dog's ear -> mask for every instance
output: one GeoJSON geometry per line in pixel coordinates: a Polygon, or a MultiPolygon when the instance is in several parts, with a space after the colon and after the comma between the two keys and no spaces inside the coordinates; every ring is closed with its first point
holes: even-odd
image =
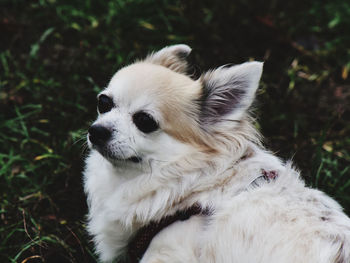
{"type": "Polygon", "coordinates": [[[229,67],[222,67],[212,71],[208,72],[201,76],[200,80],[202,84],[203,91],[201,101],[201,112],[200,121],[206,123],[214,123],[223,119],[236,120],[240,120],[242,116],[252,103],[255,97],[255,93],[258,87],[260,78],[262,73],[263,63],[261,62],[249,62],[238,65],[229,67]]]}
{"type": "Polygon", "coordinates": [[[150,54],[144,61],[164,66],[176,72],[181,73],[186,73],[188,65],[186,58],[190,53],[192,49],[188,46],[183,44],[178,44],[180,45],[174,45],[166,47],[162,49],[157,52],[150,54]]]}

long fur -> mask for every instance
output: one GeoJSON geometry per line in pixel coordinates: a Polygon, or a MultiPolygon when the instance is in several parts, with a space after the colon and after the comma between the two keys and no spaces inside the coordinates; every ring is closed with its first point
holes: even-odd
{"type": "Polygon", "coordinates": [[[152,241],[141,262],[203,262],[290,263],[294,262],[341,263],[350,263],[350,220],[335,201],[323,193],[305,186],[298,171],[289,163],[285,163],[261,146],[259,133],[255,129],[248,110],[253,101],[262,69],[262,63],[247,63],[229,68],[221,68],[203,75],[199,80],[193,80],[182,74],[187,66],[185,59],[191,49],[184,44],[166,48],[118,72],[103,93],[113,98],[117,106],[107,113],[99,115],[95,123],[109,127],[113,132],[113,138],[106,149],[111,153],[107,159],[89,142],[92,151],[87,159],[84,174],[84,184],[89,206],[88,231],[93,237],[96,249],[102,262],[111,262],[115,259],[122,262],[128,242],[140,227],[198,203],[212,212],[210,216],[194,216],[187,220],[174,223],[159,233],[152,241]],[[158,120],[161,129],[151,134],[142,134],[132,123],[130,114],[140,109],[147,110],[158,120]],[[258,180],[263,171],[274,171],[279,175],[274,181],[258,180]],[[126,159],[135,154],[143,160],[139,163],[131,163],[126,159]]]}

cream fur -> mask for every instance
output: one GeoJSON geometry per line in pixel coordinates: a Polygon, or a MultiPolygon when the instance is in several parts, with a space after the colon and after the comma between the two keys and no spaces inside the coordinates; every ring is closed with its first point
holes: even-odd
{"type": "Polygon", "coordinates": [[[145,263],[166,262],[227,262],[252,263],[287,263],[291,262],[350,263],[350,220],[335,201],[321,192],[305,186],[297,171],[263,148],[247,111],[254,98],[262,70],[262,64],[257,62],[247,63],[229,68],[222,68],[204,75],[196,82],[182,73],[187,66],[184,58],[191,50],[186,44],[166,48],[146,58],[117,72],[103,93],[113,98],[116,107],[98,117],[95,123],[111,128],[113,132],[112,140],[108,144],[109,157],[105,158],[89,143],[91,150],[84,173],[84,183],[89,205],[88,231],[93,237],[97,252],[102,262],[111,262],[115,259],[122,260],[128,240],[140,227],[197,203],[204,207],[210,207],[212,216],[193,216],[188,220],[174,223],[159,233],[152,241],[141,262],[145,263]],[[215,107],[225,107],[220,102],[207,114],[213,114],[210,118],[201,114],[204,110],[197,101],[203,99],[204,86],[213,88],[213,93],[208,97],[214,100],[215,92],[222,94],[232,88],[239,90],[232,98],[236,103],[230,112],[218,118],[213,117],[215,107]],[[148,111],[159,122],[160,129],[150,134],[142,134],[132,122],[132,114],[140,110],[148,111]],[[272,170],[278,172],[278,178],[272,182],[259,181],[259,186],[253,186],[252,182],[261,175],[262,169],[268,171],[272,170]],[[142,158],[141,164],[124,160],[136,154],[142,158]]]}

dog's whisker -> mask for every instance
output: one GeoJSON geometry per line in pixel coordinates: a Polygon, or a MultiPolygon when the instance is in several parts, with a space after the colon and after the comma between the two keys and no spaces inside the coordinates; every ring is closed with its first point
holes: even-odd
{"type": "Polygon", "coordinates": [[[88,148],[88,144],[86,141],[81,147],[81,153],[82,155],[86,153],[85,152],[88,150],[89,146],[88,148]]]}
{"type": "Polygon", "coordinates": [[[153,161],[164,163],[169,163],[169,160],[164,160],[156,159],[152,158],[153,161]]]}
{"type": "Polygon", "coordinates": [[[72,145],[74,145],[81,142],[81,141],[86,140],[87,136],[88,133],[85,133],[81,135],[80,138],[79,138],[72,143],[72,145]]]}

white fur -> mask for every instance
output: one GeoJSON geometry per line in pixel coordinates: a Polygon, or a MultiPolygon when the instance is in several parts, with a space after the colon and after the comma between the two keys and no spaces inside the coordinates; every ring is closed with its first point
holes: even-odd
{"type": "MultiPolygon", "coordinates": [[[[335,201],[320,191],[308,188],[299,177],[299,173],[289,164],[284,163],[260,145],[256,131],[252,128],[246,111],[253,100],[262,70],[262,63],[247,63],[223,71],[215,71],[208,77],[210,81],[225,83],[225,78],[242,77],[247,84],[247,91],[240,101],[241,105],[216,123],[206,123],[204,128],[193,127],[200,124],[200,118],[182,125],[188,125],[207,141],[208,145],[216,145],[216,152],[202,150],[198,145],[182,141],[163,130],[171,121],[164,115],[162,102],[169,100],[178,106],[179,112],[173,114],[182,114],[181,110],[191,106],[186,99],[197,97],[203,84],[199,80],[194,81],[174,69],[181,68],[181,58],[177,59],[173,53],[179,49],[186,53],[191,52],[188,46],[180,45],[161,50],[147,59],[123,69],[114,76],[103,94],[113,97],[116,107],[109,112],[100,115],[95,123],[113,128],[113,138],[109,145],[110,156],[108,160],[93,148],[85,163],[84,182],[89,204],[89,216],[88,231],[94,238],[96,249],[102,262],[109,262],[122,257],[129,239],[140,227],[197,203],[204,208],[209,207],[213,213],[209,216],[193,216],[189,220],[176,222],[163,230],[154,238],[141,261],[142,263],[161,262],[229,262],[252,263],[287,263],[291,262],[344,263],[350,262],[350,220],[335,201]],[[132,124],[132,114],[141,109],[151,113],[160,124],[160,130],[144,135],[132,124]],[[261,175],[262,170],[278,172],[278,179],[268,182],[260,179],[258,187],[251,184],[261,175]],[[117,159],[126,159],[136,153],[142,157],[142,162],[137,164],[117,159]],[[165,68],[162,64],[168,54],[176,66],[165,68]],[[152,58],[158,60],[153,65],[152,58]]],[[[194,109],[193,119],[198,109],[194,109]]]]}

